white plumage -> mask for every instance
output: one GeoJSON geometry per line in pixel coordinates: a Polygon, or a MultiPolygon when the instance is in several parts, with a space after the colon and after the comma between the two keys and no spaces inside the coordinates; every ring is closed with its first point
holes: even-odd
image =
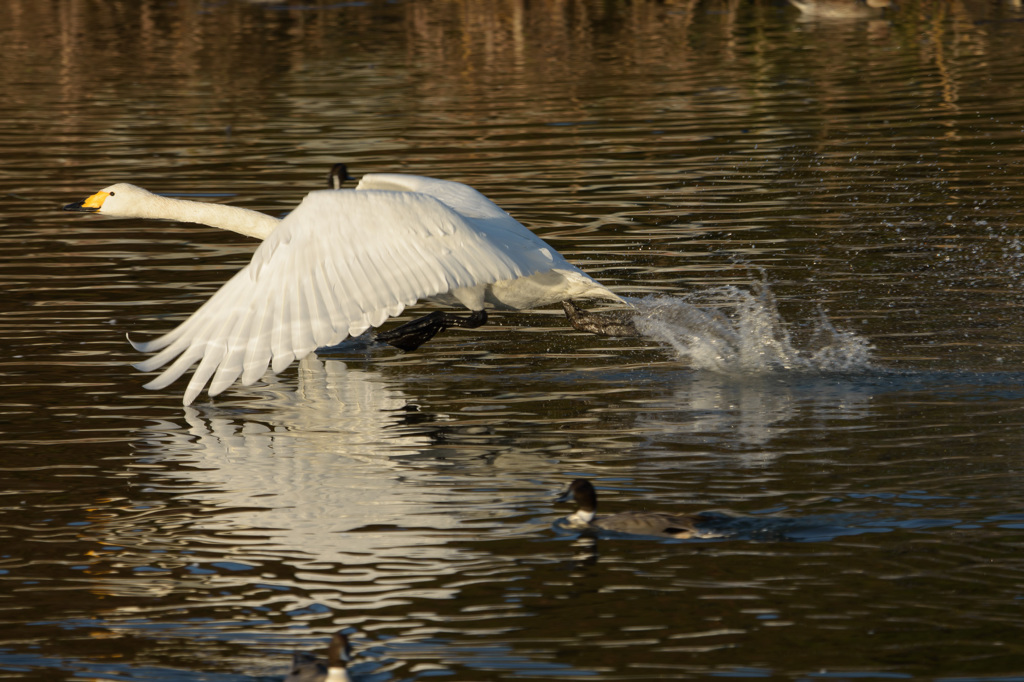
{"type": "Polygon", "coordinates": [[[199,362],[182,399],[187,406],[210,381],[209,396],[217,395],[239,378],[244,386],[259,380],[269,365],[275,374],[319,347],[333,345],[381,324],[421,300],[462,305],[471,310],[533,308],[582,296],[625,301],[572,265],[555,250],[474,189],[463,184],[412,175],[376,174],[365,176],[355,190],[312,191],[283,221],[241,208],[161,197],[127,184],[114,185],[65,209],[97,212],[104,215],[172,219],[207,224],[264,239],[250,262],[180,326],[153,341],[132,344],[142,352],[160,352],[135,366],[145,372],[171,364],[145,387],[164,388],[199,362]]]}

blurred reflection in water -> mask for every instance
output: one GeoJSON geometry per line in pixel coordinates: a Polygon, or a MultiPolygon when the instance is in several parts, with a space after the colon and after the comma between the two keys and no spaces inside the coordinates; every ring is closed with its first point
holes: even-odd
{"type": "Polygon", "coordinates": [[[761,466],[786,453],[775,446],[781,441],[815,425],[838,420],[859,423],[870,418],[872,401],[879,389],[849,375],[811,375],[804,377],[769,376],[742,378],[701,373],[691,376],[680,376],[672,396],[647,405],[649,409],[636,422],[637,431],[651,434],[652,444],[662,447],[669,443],[697,445],[721,450],[721,454],[736,453],[725,461],[748,466],[761,466]]]}
{"type": "MultiPolygon", "coordinates": [[[[416,571],[454,571],[458,552],[445,547],[446,531],[455,529],[469,517],[446,508],[447,495],[433,467],[402,464],[401,455],[415,454],[431,443],[427,436],[402,433],[408,399],[371,371],[348,369],[341,361],[324,362],[313,355],[300,363],[298,390],[264,388],[248,413],[185,407],[185,429],[169,422],[149,428],[139,446],[140,453],[157,452],[144,460],[161,466],[170,490],[218,509],[197,522],[195,528],[214,532],[227,543],[260,537],[252,552],[285,558],[295,566],[344,566],[345,581],[356,580],[352,567],[363,566],[358,579],[368,585],[381,576],[372,567],[385,561],[416,559],[416,571]],[[427,570],[422,562],[437,562],[427,570]]],[[[108,541],[126,545],[127,538],[110,537],[108,541]]]]}

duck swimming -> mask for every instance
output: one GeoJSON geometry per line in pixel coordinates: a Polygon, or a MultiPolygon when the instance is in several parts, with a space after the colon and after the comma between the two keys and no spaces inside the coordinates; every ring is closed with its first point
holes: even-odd
{"type": "Polygon", "coordinates": [[[295,654],[290,674],[285,678],[285,682],[350,682],[350,677],[347,670],[347,662],[351,660],[351,651],[349,642],[345,634],[338,632],[332,636],[328,651],[327,661],[319,660],[309,654],[295,654]]]}
{"type": "Polygon", "coordinates": [[[597,495],[595,489],[589,480],[582,478],[573,480],[566,492],[554,501],[558,502],[575,501],[579,508],[566,519],[569,528],[584,530],[600,530],[635,535],[682,539],[719,537],[719,534],[708,528],[702,528],[701,524],[712,519],[703,515],[677,515],[659,512],[643,512],[629,511],[607,516],[597,516],[597,495]]]}
{"type": "Polygon", "coordinates": [[[841,20],[873,19],[882,17],[887,9],[892,9],[893,3],[889,0],[790,0],[790,3],[801,11],[803,17],[808,19],[841,20]]]}

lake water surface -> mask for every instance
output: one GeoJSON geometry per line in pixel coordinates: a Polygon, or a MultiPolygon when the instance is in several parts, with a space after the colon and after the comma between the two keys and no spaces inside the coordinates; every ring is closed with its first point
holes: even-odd
{"type": "Polygon", "coordinates": [[[0,679],[280,681],[294,651],[322,652],[331,633],[345,628],[355,645],[355,680],[637,680],[706,678],[1024,680],[1024,13],[1016,2],[906,1],[872,18],[826,21],[771,1],[426,0],[350,2],[7,0],[0,4],[0,282],[0,433],[0,679]],[[102,219],[58,210],[114,182],[282,215],[320,186],[336,160],[354,173],[409,172],[472,184],[597,279],[638,303],[647,337],[611,340],[572,331],[557,308],[495,316],[483,329],[447,331],[411,355],[373,344],[343,343],[256,383],[181,407],[182,384],[148,392],[125,334],[141,339],[170,330],[249,260],[254,241],[197,224],[102,219]],[[685,541],[581,536],[557,523],[573,509],[552,500],[580,475],[596,482],[603,510],[713,511],[727,519],[724,538],[685,541]]]}

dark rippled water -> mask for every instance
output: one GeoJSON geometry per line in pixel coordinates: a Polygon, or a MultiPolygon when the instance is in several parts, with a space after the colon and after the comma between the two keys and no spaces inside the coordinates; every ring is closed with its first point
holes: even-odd
{"type": "Polygon", "coordinates": [[[356,680],[645,679],[739,678],[1012,680],[1024,678],[1024,346],[1024,217],[1024,15],[1015,3],[906,2],[868,20],[814,20],[774,2],[262,2],[10,0],[0,5],[0,195],[0,377],[0,432],[0,677],[7,679],[280,680],[294,651],[322,651],[330,633],[346,627],[356,650],[356,680]],[[494,316],[496,325],[442,335],[414,354],[350,343],[306,359],[274,378],[181,408],[181,386],[146,392],[125,334],[142,339],[182,320],[249,259],[253,242],[192,224],[105,220],[57,210],[117,180],[282,215],[342,159],[353,172],[411,172],[465,182],[481,190],[591,274],[642,306],[649,337],[611,341],[569,331],[557,309],[494,316]],[[720,539],[688,541],[580,537],[556,523],[572,509],[551,502],[578,475],[595,480],[604,510],[712,511],[726,530],[720,539]]]}

